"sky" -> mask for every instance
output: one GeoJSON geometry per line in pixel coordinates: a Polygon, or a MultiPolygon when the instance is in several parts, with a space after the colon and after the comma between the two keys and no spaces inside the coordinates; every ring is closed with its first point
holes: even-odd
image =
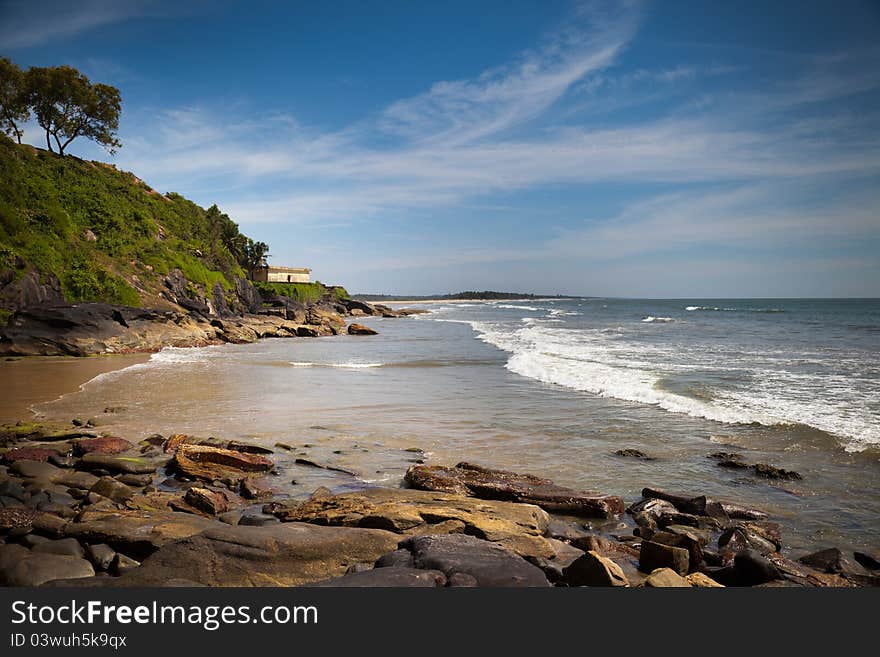
{"type": "MultiPolygon", "coordinates": [[[[68,151],[80,157],[111,162],[163,192],[176,191],[204,206],[216,203],[250,236],[270,244],[271,264],[312,267],[314,279],[362,293],[430,294],[472,289],[603,296],[679,298],[880,296],[880,3],[870,1],[784,2],[491,1],[350,1],[318,2],[115,0],[0,0],[0,52],[22,67],[67,64],[122,91],[123,105],[119,134],[124,147],[112,157],[90,142],[77,139],[68,151]]],[[[29,124],[25,140],[43,146],[40,128],[29,124]]]]}

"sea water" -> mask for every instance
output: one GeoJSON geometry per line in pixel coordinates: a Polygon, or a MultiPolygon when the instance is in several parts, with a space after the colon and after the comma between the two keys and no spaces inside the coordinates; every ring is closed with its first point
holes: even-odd
{"type": "Polygon", "coordinates": [[[880,535],[880,300],[633,300],[586,298],[491,302],[424,304],[428,314],[399,319],[361,318],[380,335],[264,340],[254,344],[162,350],[145,363],[95,378],[80,391],[34,409],[56,419],[97,414],[108,429],[134,440],[155,432],[250,440],[274,448],[279,466],[275,487],[292,496],[305,496],[319,484],[342,490],[368,485],[399,485],[407,467],[418,461],[448,465],[464,460],[549,477],[561,484],[637,499],[644,485],[763,507],[783,526],[785,544],[794,552],[830,546],[877,549],[880,535]],[[738,451],[748,463],[767,463],[801,473],[801,481],[774,481],[719,467],[709,453],[738,451]],[[296,457],[356,471],[357,477],[293,464],[296,457]],[[638,448],[655,460],[620,457],[616,450],[638,448]],[[108,406],[125,408],[118,413],[101,413],[108,406]]]}

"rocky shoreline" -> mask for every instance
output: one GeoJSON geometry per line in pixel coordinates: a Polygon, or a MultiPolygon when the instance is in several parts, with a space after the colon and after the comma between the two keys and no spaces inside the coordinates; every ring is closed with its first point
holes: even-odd
{"type": "MultiPolygon", "coordinates": [[[[791,558],[785,554],[782,527],[761,510],[703,496],[644,488],[638,500],[562,487],[547,479],[463,463],[450,467],[415,462],[407,471],[403,488],[377,488],[356,479],[335,492],[320,487],[306,499],[295,499],[272,488],[277,476],[290,475],[289,455],[255,445],[182,435],[152,436],[135,444],[118,436],[102,435],[80,422],[76,426],[20,424],[4,427],[0,439],[0,584],[8,586],[200,586],[466,587],[531,586],[688,587],[757,586],[843,587],[876,586],[879,580],[877,555],[831,548],[791,558]]],[[[335,469],[334,465],[297,458],[291,467],[335,469]]]]}
{"type": "Polygon", "coordinates": [[[5,326],[0,327],[0,356],[87,356],[158,351],[165,347],[197,347],[227,343],[246,343],[269,337],[319,337],[347,333],[362,335],[375,333],[372,329],[356,324],[346,325],[346,319],[372,316],[390,318],[402,317],[426,311],[409,309],[399,309],[338,297],[335,288],[326,288],[325,296],[306,304],[280,295],[263,296],[249,281],[237,278],[235,289],[229,294],[217,283],[210,294],[191,285],[178,269],[166,276],[162,309],[137,308],[100,303],[66,304],[38,288],[23,298],[5,326]]]}

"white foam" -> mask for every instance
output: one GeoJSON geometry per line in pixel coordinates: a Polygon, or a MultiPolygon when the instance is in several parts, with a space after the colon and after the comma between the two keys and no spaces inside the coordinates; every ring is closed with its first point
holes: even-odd
{"type": "Polygon", "coordinates": [[[333,368],[356,369],[362,369],[382,367],[386,364],[384,363],[367,362],[369,363],[355,362],[323,363],[308,362],[290,361],[289,364],[294,367],[301,368],[324,367],[333,368]]]}
{"type": "Polygon", "coordinates": [[[520,305],[500,304],[495,305],[497,308],[512,309],[517,309],[530,311],[535,312],[541,310],[540,308],[531,306],[520,305]]]}
{"type": "Polygon", "coordinates": [[[663,317],[647,316],[640,321],[647,323],[656,323],[654,322],[665,323],[672,322],[675,320],[670,317],[663,317]]]}
{"type": "Polygon", "coordinates": [[[742,365],[736,358],[737,354],[726,354],[715,349],[689,351],[684,358],[677,347],[627,342],[615,327],[586,332],[567,330],[536,322],[513,328],[509,324],[470,321],[480,339],[510,353],[506,368],[515,373],[546,383],[627,401],[653,405],[671,412],[732,424],[758,423],[766,425],[804,424],[844,438],[844,448],[857,452],[872,444],[880,444],[880,426],[871,420],[871,389],[861,390],[848,376],[822,377],[821,389],[815,375],[786,372],[771,358],[763,367],[759,358],[742,365]],[[711,400],[693,398],[661,388],[660,382],[670,376],[707,370],[729,371],[736,375],[751,374],[750,384],[734,389],[716,389],[711,400]],[[816,389],[826,390],[823,399],[816,399],[816,389]]]}

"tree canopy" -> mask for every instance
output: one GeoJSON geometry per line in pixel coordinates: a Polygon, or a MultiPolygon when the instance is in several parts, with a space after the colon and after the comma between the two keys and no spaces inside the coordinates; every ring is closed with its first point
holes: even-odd
{"type": "Polygon", "coordinates": [[[25,84],[25,74],[17,65],[7,58],[0,58],[0,130],[6,134],[15,137],[20,145],[23,132],[20,126],[28,120],[30,114],[25,84]]]}
{"type": "Polygon", "coordinates": [[[52,67],[31,67],[25,75],[25,84],[29,105],[39,125],[45,130],[48,150],[53,151],[50,136],[54,138],[59,154],[63,155],[66,148],[75,138],[82,136],[97,142],[112,154],[122,145],[116,136],[121,108],[121,98],[119,90],[114,87],[100,83],[92,84],[86,76],[70,66],[52,67]]]}
{"type": "Polygon", "coordinates": [[[93,83],[83,74],[70,66],[44,67],[33,67],[24,72],[9,59],[3,57],[0,61],[0,130],[16,138],[21,144],[22,131],[21,127],[32,115],[45,132],[47,149],[54,152],[52,139],[61,156],[73,140],[81,136],[95,141],[112,154],[122,145],[117,137],[122,95],[117,88],[101,83],[93,83]]]}

